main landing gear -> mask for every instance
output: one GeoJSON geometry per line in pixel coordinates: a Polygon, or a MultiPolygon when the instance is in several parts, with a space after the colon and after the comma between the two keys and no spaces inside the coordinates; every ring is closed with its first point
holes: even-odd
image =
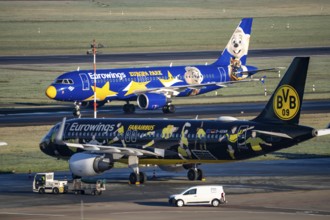
{"type": "Polygon", "coordinates": [[[74,107],[75,105],[73,112],[73,116],[76,117],[81,118],[81,113],[80,106],[81,108],[81,103],[74,102],[74,107]]]}
{"type": "Polygon", "coordinates": [[[125,113],[134,113],[135,111],[135,106],[133,104],[129,104],[129,103],[128,101],[125,105],[124,103],[123,110],[125,113]]]}
{"type": "Polygon", "coordinates": [[[174,113],[175,111],[175,106],[169,103],[167,105],[163,106],[162,110],[164,114],[165,112],[165,114],[168,113],[174,113]]]}
{"type": "MultiPolygon", "coordinates": [[[[123,105],[123,111],[126,113],[134,113],[135,111],[135,107],[134,105],[129,103],[128,101],[127,103],[123,105]]],[[[170,113],[174,113],[175,111],[175,106],[169,103],[167,105],[163,106],[162,110],[164,114],[170,113]]]]}
{"type": "Polygon", "coordinates": [[[136,156],[130,156],[129,155],[128,162],[129,167],[133,169],[133,172],[130,174],[129,179],[129,183],[132,184],[138,185],[141,184],[146,183],[147,179],[147,177],[145,173],[139,171],[139,158],[136,156]]]}
{"type": "Polygon", "coordinates": [[[195,166],[194,168],[190,168],[188,171],[187,176],[188,179],[192,181],[198,180],[203,181],[204,179],[203,171],[195,166]]]}

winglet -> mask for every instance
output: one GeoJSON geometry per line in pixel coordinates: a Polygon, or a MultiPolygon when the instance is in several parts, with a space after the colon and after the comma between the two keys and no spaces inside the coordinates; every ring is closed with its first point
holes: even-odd
{"type": "Polygon", "coordinates": [[[55,138],[55,142],[58,144],[64,144],[63,139],[63,135],[66,121],[66,117],[64,117],[62,121],[61,125],[57,133],[55,138]]]}

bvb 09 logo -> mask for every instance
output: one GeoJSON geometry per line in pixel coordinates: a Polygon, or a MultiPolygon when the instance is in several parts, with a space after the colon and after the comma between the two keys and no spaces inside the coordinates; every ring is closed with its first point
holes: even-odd
{"type": "Polygon", "coordinates": [[[274,98],[273,105],[274,111],[279,118],[283,120],[289,120],[295,117],[298,112],[300,104],[300,102],[298,94],[294,88],[288,85],[282,85],[276,92],[274,98]]]}

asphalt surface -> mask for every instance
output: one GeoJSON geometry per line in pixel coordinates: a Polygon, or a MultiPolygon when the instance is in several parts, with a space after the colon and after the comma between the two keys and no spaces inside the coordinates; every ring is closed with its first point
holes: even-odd
{"type": "MultiPolygon", "coordinates": [[[[235,117],[242,116],[257,116],[264,107],[266,103],[262,102],[258,102],[256,103],[227,103],[199,105],[193,105],[193,109],[191,105],[176,105],[176,113],[172,114],[164,114],[161,109],[150,111],[142,110],[136,107],[136,113],[132,114],[125,114],[122,109],[122,106],[114,106],[110,104],[98,109],[98,117],[115,118],[193,118],[213,118],[217,118],[221,116],[231,116],[235,117]]],[[[61,121],[63,117],[72,118],[73,105],[66,105],[68,106],[33,108],[13,109],[0,109],[0,127],[12,126],[45,125],[53,124],[61,121]]],[[[302,107],[302,113],[315,113],[330,112],[330,100],[314,100],[312,101],[304,101],[302,107]]],[[[82,110],[83,117],[93,117],[93,110],[88,108],[82,110]]]]}
{"type": "MultiPolygon", "coordinates": [[[[109,63],[114,62],[129,62],[146,61],[177,60],[181,60],[210,59],[216,60],[220,55],[223,51],[195,51],[191,52],[169,52],[147,53],[130,53],[108,54],[97,54],[97,62],[105,62],[109,63]]],[[[44,63],[42,64],[75,63],[91,63],[91,55],[44,55],[42,56],[0,56],[0,65],[21,64],[37,64],[44,63]]],[[[303,56],[326,55],[330,55],[330,47],[312,47],[308,48],[290,48],[268,49],[263,49],[249,50],[249,57],[265,57],[288,56],[303,56]]]]}
{"type": "MultiPolygon", "coordinates": [[[[127,168],[113,169],[98,177],[107,181],[107,189],[101,196],[83,195],[75,195],[71,192],[58,195],[48,194],[42,195],[32,192],[32,178],[27,174],[6,174],[0,175],[0,219],[4,220],[23,219],[112,219],[124,220],[129,219],[209,219],[263,219],[274,220],[279,218],[284,219],[330,219],[330,158],[265,161],[252,161],[200,166],[204,171],[206,176],[206,182],[191,182],[186,179],[186,172],[170,173],[151,167],[141,168],[148,176],[148,183],[141,185],[129,185],[127,179],[131,170],[127,168]],[[225,190],[227,203],[216,208],[207,206],[199,206],[178,208],[168,205],[167,201],[169,195],[179,193],[192,185],[216,184],[223,185],[225,190]]],[[[57,179],[64,179],[71,175],[67,172],[60,172],[55,174],[57,179]]]]}

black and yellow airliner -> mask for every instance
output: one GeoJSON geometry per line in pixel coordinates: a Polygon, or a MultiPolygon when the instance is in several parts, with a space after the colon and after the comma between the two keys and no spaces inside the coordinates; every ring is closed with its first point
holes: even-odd
{"type": "Polygon", "coordinates": [[[295,58],[262,112],[255,119],[248,121],[241,121],[231,117],[220,118],[215,120],[167,119],[130,119],[126,118],[114,119],[95,119],[87,118],[66,120],[54,126],[41,141],[40,148],[45,154],[55,157],[69,160],[70,169],[73,175],[81,177],[97,175],[112,168],[114,163],[120,161],[128,164],[133,170],[129,178],[130,183],[142,183],[146,181],[146,175],[139,171],[139,164],[155,164],[165,170],[172,171],[183,168],[188,169],[188,180],[200,180],[204,177],[202,170],[198,169],[198,165],[204,163],[224,163],[247,159],[292,146],[317,136],[330,134],[330,129],[317,130],[313,128],[299,125],[299,119],[309,61],[309,57],[295,58]]]}

